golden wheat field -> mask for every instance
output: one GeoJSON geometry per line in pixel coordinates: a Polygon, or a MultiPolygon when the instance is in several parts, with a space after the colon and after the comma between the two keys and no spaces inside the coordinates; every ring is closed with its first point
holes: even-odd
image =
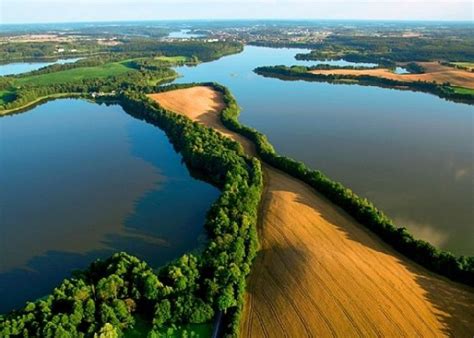
{"type": "Polygon", "coordinates": [[[348,75],[357,75],[355,76],[367,75],[394,80],[411,82],[412,81],[425,81],[430,82],[434,81],[441,84],[449,81],[452,85],[474,89],[474,73],[460,69],[442,65],[436,62],[418,62],[425,69],[425,73],[419,74],[396,74],[385,68],[365,69],[341,69],[319,70],[313,70],[309,73],[327,75],[331,74],[348,75]]]}
{"type": "MultiPolygon", "coordinates": [[[[249,277],[241,333],[242,337],[324,337],[328,336],[351,337],[431,337],[451,335],[458,337],[471,337],[474,332],[474,290],[432,273],[399,254],[337,207],[318,194],[310,187],[296,179],[264,164],[265,188],[260,212],[259,231],[261,249],[249,277]]],[[[219,113],[224,105],[219,93],[208,87],[198,86],[149,95],[165,108],[188,117],[220,132],[242,143],[249,155],[255,156],[253,145],[245,138],[226,129],[220,122],[219,113]]]]}

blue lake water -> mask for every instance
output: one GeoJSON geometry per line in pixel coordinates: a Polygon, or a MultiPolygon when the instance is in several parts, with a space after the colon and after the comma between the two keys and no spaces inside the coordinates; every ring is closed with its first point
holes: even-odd
{"type": "Polygon", "coordinates": [[[247,46],[242,53],[192,67],[183,66],[175,68],[182,76],[176,82],[216,81],[230,88],[242,109],[240,121],[265,133],[279,152],[304,162],[313,168],[318,169],[372,201],[392,218],[398,226],[405,226],[416,236],[427,240],[439,247],[460,254],[474,255],[474,207],[474,164],[473,106],[445,101],[433,95],[423,93],[354,85],[338,85],[323,83],[296,81],[288,82],[256,75],[253,71],[255,67],[265,65],[315,65],[316,61],[299,61],[294,59],[295,54],[308,51],[297,49],[281,49],[247,46]]]}
{"type": "MultiPolygon", "coordinates": [[[[160,129],[127,115],[118,105],[105,106],[74,99],[64,99],[46,103],[21,114],[0,118],[0,276],[0,312],[10,310],[47,293],[74,269],[84,268],[93,260],[122,250],[136,255],[157,267],[185,252],[198,248],[205,240],[203,226],[206,211],[219,194],[217,189],[192,177],[160,129]]],[[[230,87],[242,108],[241,121],[266,133],[278,151],[322,171],[374,202],[401,226],[406,226],[412,233],[456,254],[474,254],[473,206],[474,202],[473,133],[474,125],[471,106],[446,101],[429,94],[353,85],[338,85],[300,81],[288,82],[259,76],[252,72],[256,66],[284,64],[314,65],[318,62],[294,60],[294,55],[306,50],[294,49],[277,49],[247,46],[242,53],[192,67],[176,67],[181,76],[176,82],[216,81],[230,87]]],[[[339,65],[356,65],[342,60],[319,62],[339,65]]]]}
{"type": "Polygon", "coordinates": [[[87,267],[94,259],[109,257],[113,252],[126,251],[146,260],[152,267],[157,267],[185,253],[200,248],[206,239],[203,227],[206,212],[219,193],[216,188],[192,177],[164,133],[156,127],[127,115],[118,104],[107,106],[76,99],[61,99],[40,105],[25,113],[0,118],[0,212],[0,312],[4,312],[50,292],[64,278],[69,276],[72,270],[87,267]]]}
{"type": "Polygon", "coordinates": [[[81,58],[70,58],[68,59],[59,59],[53,62],[20,62],[16,63],[0,64],[0,76],[13,75],[29,72],[35,70],[54,64],[60,64],[73,63],[79,60],[81,58]]]}
{"type": "Polygon", "coordinates": [[[199,34],[191,33],[191,30],[187,29],[180,29],[182,30],[171,32],[169,33],[168,38],[177,39],[182,39],[197,38],[202,37],[205,35],[199,34]]]}

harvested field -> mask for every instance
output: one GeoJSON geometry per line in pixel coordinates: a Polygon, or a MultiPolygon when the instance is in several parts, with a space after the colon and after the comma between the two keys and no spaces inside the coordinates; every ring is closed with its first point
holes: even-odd
{"type": "Polygon", "coordinates": [[[77,37],[73,36],[62,36],[55,34],[27,34],[25,35],[19,35],[0,37],[0,42],[16,42],[20,43],[33,42],[65,42],[77,40],[77,37]]]}
{"type": "MultiPolygon", "coordinates": [[[[264,164],[265,184],[259,227],[261,250],[254,264],[249,278],[243,319],[241,325],[241,336],[248,337],[365,336],[428,337],[451,335],[458,337],[471,337],[474,332],[474,290],[434,274],[403,257],[339,209],[302,182],[269,166],[264,164]]],[[[209,88],[201,86],[149,95],[164,107],[211,127],[242,143],[247,151],[254,155],[253,145],[243,137],[226,129],[221,123],[218,114],[223,105],[220,95],[209,88]]]]}
{"type": "Polygon", "coordinates": [[[438,83],[450,82],[452,85],[474,89],[474,73],[469,72],[464,70],[442,65],[436,62],[419,62],[420,65],[425,68],[425,73],[421,74],[396,74],[385,68],[367,69],[362,70],[342,69],[318,70],[313,70],[309,73],[318,74],[323,74],[327,75],[331,74],[350,75],[366,75],[406,82],[417,81],[425,81],[430,82],[434,81],[438,83]]]}
{"type": "Polygon", "coordinates": [[[193,120],[201,123],[218,131],[242,144],[242,145],[248,153],[255,155],[255,149],[252,143],[244,137],[240,135],[230,131],[221,124],[218,114],[223,108],[224,104],[221,95],[209,87],[201,86],[195,87],[175,90],[149,95],[152,99],[157,101],[166,109],[186,116],[193,120]]]}

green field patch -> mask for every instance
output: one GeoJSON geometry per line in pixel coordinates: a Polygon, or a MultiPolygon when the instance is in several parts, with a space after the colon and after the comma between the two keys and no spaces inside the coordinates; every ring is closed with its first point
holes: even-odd
{"type": "Polygon", "coordinates": [[[136,71],[127,66],[126,62],[115,62],[97,66],[76,68],[55,72],[18,78],[14,80],[14,85],[19,86],[26,84],[37,85],[48,85],[56,83],[67,83],[76,82],[87,79],[104,78],[123,74],[127,72],[136,71]]]}
{"type": "Polygon", "coordinates": [[[462,87],[451,86],[451,87],[454,91],[456,94],[469,95],[474,95],[474,89],[473,89],[462,87]]]}
{"type": "Polygon", "coordinates": [[[155,57],[155,60],[167,63],[175,64],[176,63],[185,63],[188,59],[187,57],[183,56],[159,56],[155,57]]]}

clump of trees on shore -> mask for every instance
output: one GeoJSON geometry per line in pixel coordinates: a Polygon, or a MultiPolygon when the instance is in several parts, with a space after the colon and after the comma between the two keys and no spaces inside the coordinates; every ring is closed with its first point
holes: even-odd
{"type": "Polygon", "coordinates": [[[415,62],[408,62],[404,67],[407,71],[413,74],[421,74],[425,73],[425,68],[419,64],[415,62]]]}
{"type": "Polygon", "coordinates": [[[332,35],[327,38],[318,44],[307,45],[307,48],[312,48],[311,52],[297,54],[296,58],[300,60],[305,60],[338,59],[342,58],[348,61],[355,62],[371,62],[375,63],[392,62],[402,62],[425,61],[439,60],[462,61],[474,61],[474,48],[472,36],[466,36],[461,39],[455,39],[444,37],[441,35],[435,38],[417,37],[397,37],[357,35],[332,35]]]}

